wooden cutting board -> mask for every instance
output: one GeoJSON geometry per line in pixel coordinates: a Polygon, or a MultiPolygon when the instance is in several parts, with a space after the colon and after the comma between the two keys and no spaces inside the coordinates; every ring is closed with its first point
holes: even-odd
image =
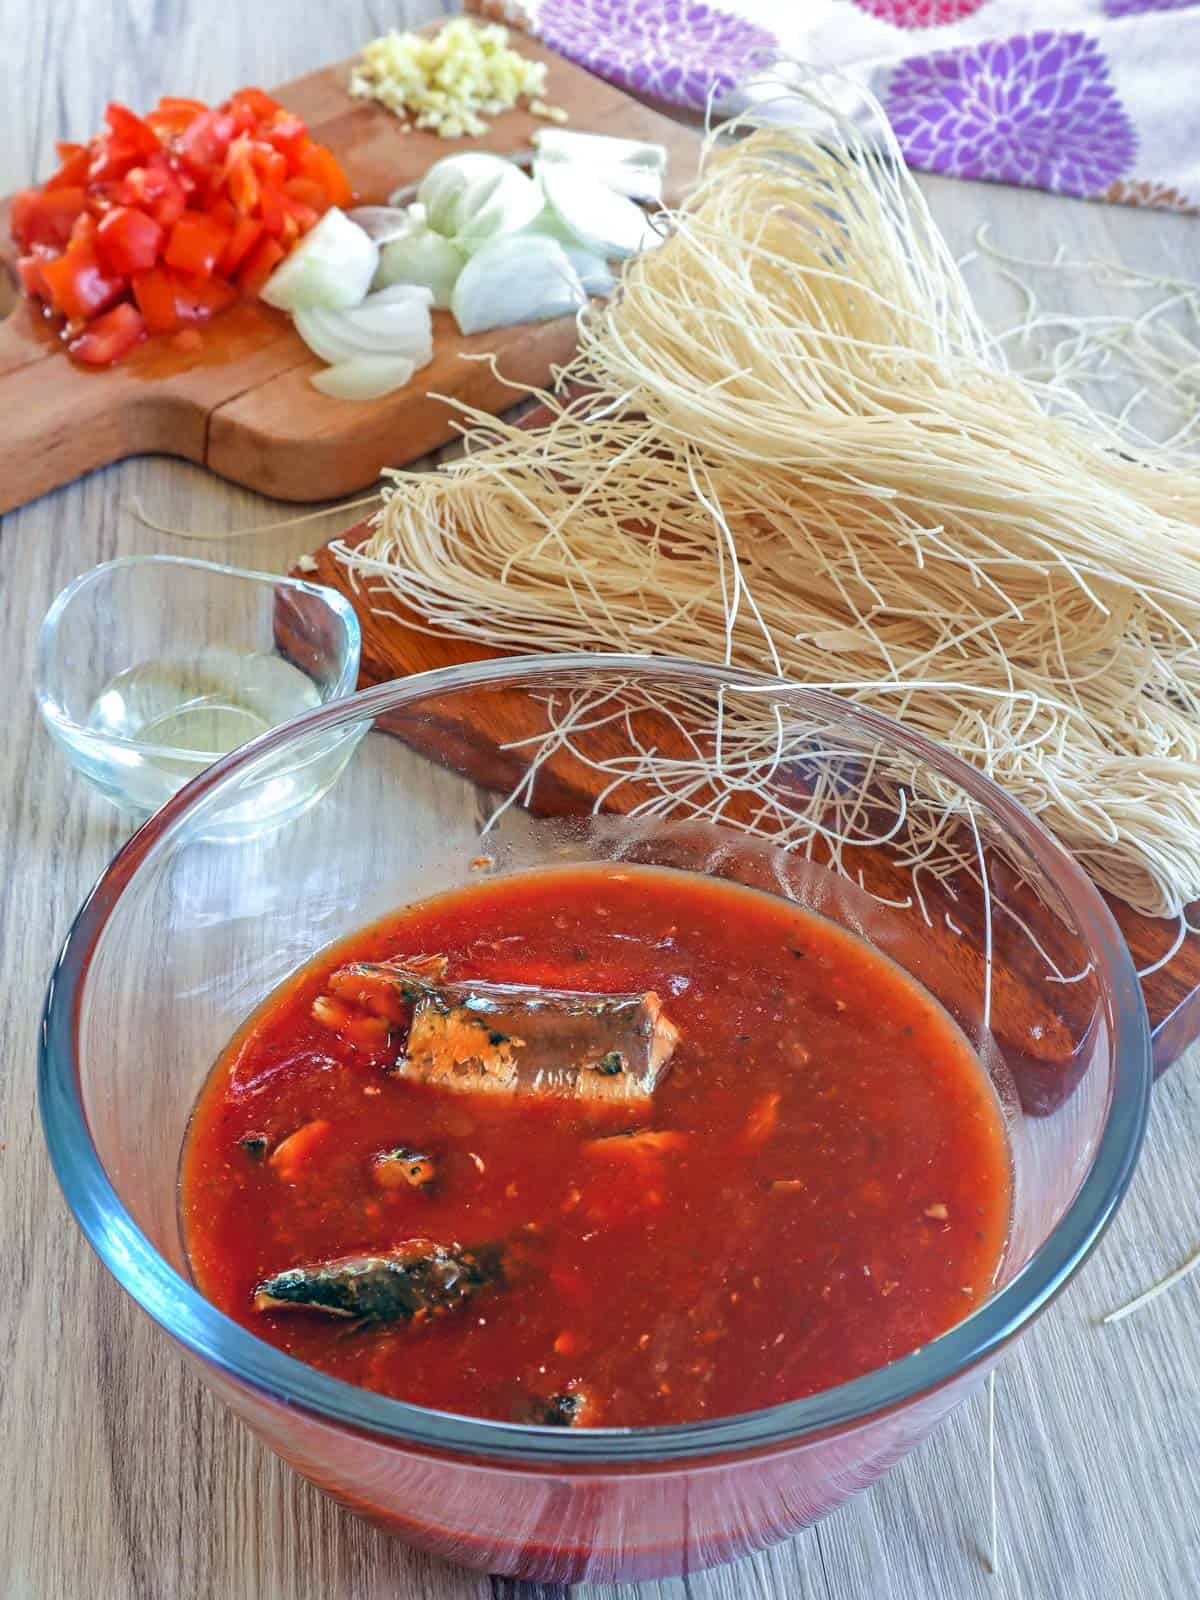
{"type": "MultiPolygon", "coordinates": [[[[406,464],[453,438],[450,408],[434,396],[449,396],[494,413],[513,403],[512,383],[547,384],[552,366],[567,359],[575,347],[572,317],[462,337],[447,313],[435,312],[435,359],[404,390],[370,403],[335,400],[310,387],[309,376],[323,365],[304,346],[285,315],[259,303],[237,305],[207,327],[200,351],[181,354],[164,338],[151,339],[115,368],[92,372],[73,364],[36,308],[22,298],[0,329],[0,404],[6,422],[0,442],[0,514],[111,461],[142,453],[167,453],[204,464],[224,477],[279,499],[303,502],[345,496],[372,484],[384,466],[406,464]],[[460,356],[496,353],[508,382],[497,379],[489,364],[460,356]]],[[[340,159],[361,203],[382,203],[398,185],[417,181],[436,159],[468,147],[510,154],[528,146],[539,120],[518,109],[499,116],[480,140],[442,140],[427,132],[403,133],[400,121],[379,105],[350,99],[347,62],[293,81],[273,91],[340,159]]],[[[698,136],[537,43],[518,34],[512,44],[529,58],[549,63],[547,101],[568,111],[570,127],[660,142],[669,148],[668,198],[675,198],[695,173],[698,136]]],[[[0,207],[0,269],[16,274],[6,205],[0,207]]]]}
{"type": "MultiPolygon", "coordinates": [[[[1017,937],[997,953],[992,1026],[1014,1072],[1027,1110],[1047,1113],[1069,1095],[1086,1061],[1086,1026],[1093,1000],[1087,985],[1059,986],[1049,1003],[1040,960],[1027,940],[1017,937]],[[1041,1037],[1037,1055],[1030,1054],[1030,1034],[1041,1037]]],[[[435,718],[400,719],[386,726],[422,752],[470,776],[481,787],[510,794],[527,768],[520,754],[503,748],[541,729],[545,723],[520,690],[502,690],[477,697],[455,696],[435,718]]],[[[361,688],[415,673],[499,656],[502,652],[464,639],[426,633],[405,620],[391,595],[387,605],[398,614],[384,617],[371,610],[369,594],[351,586],[346,571],[326,544],[296,574],[339,590],[355,608],[362,630],[361,688]]],[[[1153,1031],[1155,1068],[1160,1072],[1200,1037],[1200,939],[1190,934],[1172,958],[1141,981],[1153,1031]]],[[[547,814],[591,804],[602,780],[590,769],[563,753],[539,777],[537,810],[547,814]]],[[[1107,897],[1138,968],[1152,967],[1175,943],[1178,925],[1148,918],[1107,897]]],[[[946,959],[960,964],[965,1012],[982,981],[977,955],[983,940],[961,940],[947,931],[935,906],[921,940],[942,941],[946,959]]],[[[878,854],[863,852],[855,861],[865,871],[867,885],[887,898],[907,891],[878,854]]],[[[366,538],[366,524],[361,522],[341,537],[351,545],[366,538]]],[[[1006,902],[1017,908],[1022,890],[1015,883],[1004,887],[1006,902]]],[[[1039,907],[1034,900],[1021,908],[1026,921],[1038,925],[1039,907]]],[[[946,900],[946,908],[962,923],[963,905],[946,900]]],[[[1043,943],[1054,935],[1042,924],[1043,943]]],[[[285,649],[287,629],[278,630],[285,649]]]]}

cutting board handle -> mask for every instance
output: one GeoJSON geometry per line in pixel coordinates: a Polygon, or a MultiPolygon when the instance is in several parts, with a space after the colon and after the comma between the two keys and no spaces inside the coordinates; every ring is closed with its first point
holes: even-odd
{"type": "Polygon", "coordinates": [[[167,383],[154,385],[129,367],[89,371],[72,362],[49,329],[34,320],[36,314],[24,300],[0,328],[0,412],[5,420],[0,436],[0,514],[100,467],[137,453],[167,453],[204,461],[208,411],[167,383]]]}

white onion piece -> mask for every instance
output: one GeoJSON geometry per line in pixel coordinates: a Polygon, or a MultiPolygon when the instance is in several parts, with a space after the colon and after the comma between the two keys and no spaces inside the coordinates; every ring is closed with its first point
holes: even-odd
{"type": "Polygon", "coordinates": [[[608,264],[604,258],[564,241],[561,246],[569,262],[576,272],[586,293],[603,297],[611,295],[616,284],[608,264]]]}
{"type": "Polygon", "coordinates": [[[461,217],[461,202],[469,184],[476,179],[495,182],[502,176],[502,169],[509,165],[503,158],[488,152],[462,152],[456,156],[443,158],[429,167],[418,187],[418,203],[424,207],[426,225],[447,236],[452,236],[457,232],[461,217]]]}
{"type": "Polygon", "coordinates": [[[408,284],[424,286],[431,292],[433,305],[441,309],[448,308],[453,287],[464,263],[464,255],[453,242],[423,224],[382,246],[374,284],[377,289],[392,285],[408,284]]]}
{"type": "Polygon", "coordinates": [[[295,326],[309,349],[333,365],[365,355],[410,360],[419,368],[433,360],[432,327],[428,289],[397,286],[368,297],[359,307],[336,311],[320,307],[307,308],[295,314],[295,326]]]}
{"type": "Polygon", "coordinates": [[[661,241],[644,214],[631,200],[615,193],[582,167],[540,161],[535,164],[535,173],[551,209],[581,246],[604,259],[624,259],[661,241]]]}
{"type": "Polygon", "coordinates": [[[399,357],[359,356],[331,366],[312,376],[310,382],[317,390],[336,398],[365,401],[378,398],[408,384],[415,370],[414,362],[399,357]]]}
{"type": "Polygon", "coordinates": [[[465,265],[454,287],[450,308],[462,333],[469,334],[518,323],[544,320],[574,311],[586,303],[586,295],[577,274],[559,243],[543,234],[502,235],[477,251],[465,265]]]}
{"type": "Polygon", "coordinates": [[[347,216],[365,231],[372,240],[381,247],[388,242],[409,232],[413,225],[407,209],[393,206],[362,206],[347,212],[347,216]]]}
{"type": "Polygon", "coordinates": [[[393,209],[402,209],[406,212],[410,225],[416,227],[428,225],[425,206],[414,200],[418,185],[414,183],[408,183],[395,190],[389,198],[389,207],[393,209]]]}
{"type": "Polygon", "coordinates": [[[485,152],[467,152],[437,161],[426,174],[418,189],[418,202],[425,207],[427,226],[469,249],[497,235],[518,231],[532,221],[542,208],[542,198],[537,185],[512,162],[485,152]]]}
{"type": "Polygon", "coordinates": [[[404,282],[389,285],[373,291],[364,301],[364,305],[378,306],[396,303],[411,303],[419,305],[432,306],[434,301],[433,291],[427,286],[404,282]]]}
{"type": "Polygon", "coordinates": [[[668,151],[662,145],[560,128],[543,128],[534,131],[533,140],[539,159],[549,163],[582,166],[614,192],[635,200],[661,203],[668,151]]]}
{"type": "Polygon", "coordinates": [[[521,236],[544,235],[558,242],[578,275],[585,291],[590,295],[608,296],[613,292],[615,282],[608,264],[603,257],[584,249],[553,212],[548,207],[521,236]]]}
{"type": "Polygon", "coordinates": [[[317,306],[336,308],[351,306],[361,301],[368,290],[378,264],[378,247],[365,231],[337,208],[329,209],[274,271],[261,290],[261,299],[286,312],[317,306]]]}

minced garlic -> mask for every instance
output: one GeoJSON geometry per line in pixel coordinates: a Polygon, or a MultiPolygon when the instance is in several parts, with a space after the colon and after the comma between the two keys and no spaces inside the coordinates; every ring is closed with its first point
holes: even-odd
{"type": "Polygon", "coordinates": [[[394,31],[368,44],[350,76],[350,91],[356,98],[376,98],[392,112],[447,139],[484,134],[487,119],[525,100],[531,113],[555,122],[565,121],[566,113],[545,103],[547,65],[531,61],[508,47],[508,30],[497,24],[479,26],[460,18],[445,25],[434,35],[394,31]]]}

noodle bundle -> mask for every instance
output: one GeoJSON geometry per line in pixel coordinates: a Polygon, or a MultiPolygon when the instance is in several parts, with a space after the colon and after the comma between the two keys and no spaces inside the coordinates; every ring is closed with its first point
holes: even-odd
{"type": "Polygon", "coordinates": [[[543,427],[530,431],[473,413],[465,457],[432,474],[394,473],[369,543],[339,553],[352,572],[400,598],[429,627],[521,650],[602,649],[678,655],[768,670],[875,707],[944,743],[1036,811],[1104,887],[1146,913],[1178,915],[1200,890],[1200,476],[1177,451],[1132,446],[1106,421],[1006,369],[879,111],[873,130],[847,120],[819,80],[805,79],[777,103],[710,136],[696,187],[661,246],[631,263],[615,301],[580,314],[580,345],[543,427]]]}

